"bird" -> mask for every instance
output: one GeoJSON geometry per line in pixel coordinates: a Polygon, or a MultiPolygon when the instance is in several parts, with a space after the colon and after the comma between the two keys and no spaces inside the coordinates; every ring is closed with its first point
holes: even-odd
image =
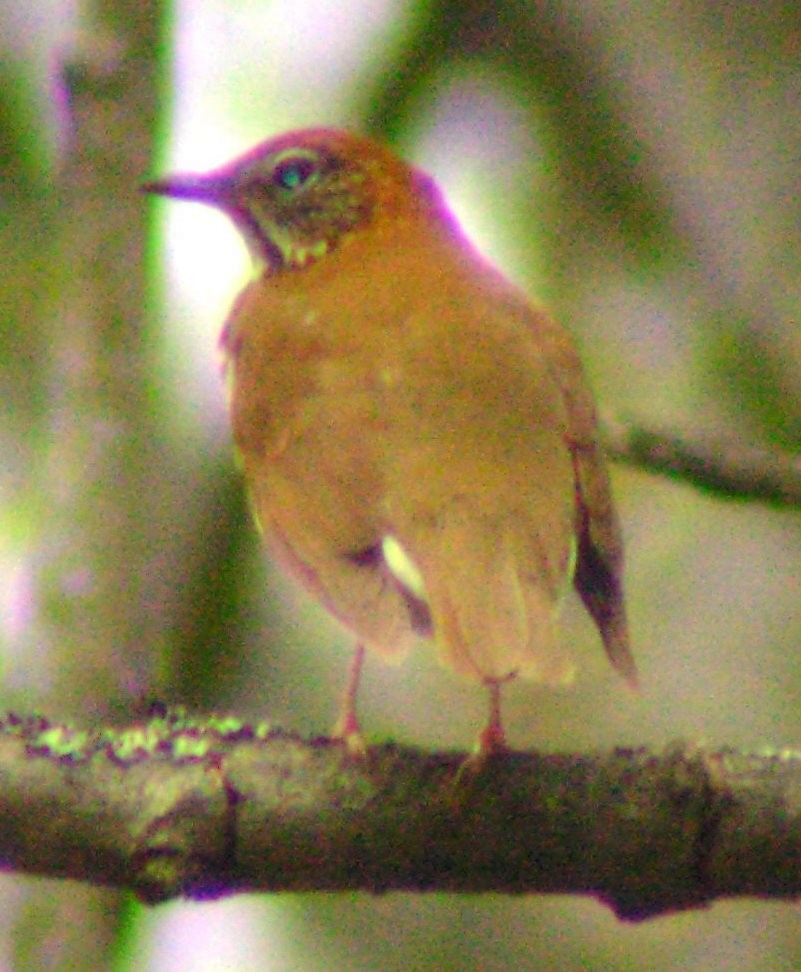
{"type": "Polygon", "coordinates": [[[358,753],[366,748],[357,713],[357,693],[366,651],[396,662],[416,643],[433,643],[444,667],[487,688],[488,716],[474,746],[477,757],[508,751],[501,713],[501,687],[516,676],[554,687],[572,681],[576,668],[557,632],[558,612],[572,584],[596,625],[611,665],[636,689],[637,677],[626,621],[621,531],[598,433],[595,404],[572,337],[472,245],[433,179],[375,139],[335,128],[314,128],[279,134],[212,172],[173,174],[142,186],[146,192],[216,207],[230,218],[248,248],[254,270],[224,322],[220,342],[228,378],[232,432],[259,527],[275,560],[353,634],[355,649],[333,736],[358,753]]]}

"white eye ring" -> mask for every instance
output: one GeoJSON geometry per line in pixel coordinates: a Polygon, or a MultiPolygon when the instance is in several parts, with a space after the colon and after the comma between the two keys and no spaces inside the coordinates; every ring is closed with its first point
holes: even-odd
{"type": "Polygon", "coordinates": [[[316,169],[315,163],[312,159],[301,156],[292,156],[284,159],[275,166],[272,178],[273,183],[283,190],[289,192],[295,191],[305,184],[314,173],[316,169]]]}

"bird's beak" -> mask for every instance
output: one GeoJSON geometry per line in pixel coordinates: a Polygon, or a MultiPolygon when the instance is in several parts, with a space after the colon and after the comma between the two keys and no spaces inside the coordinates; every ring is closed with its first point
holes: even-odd
{"type": "Polygon", "coordinates": [[[183,200],[194,201],[216,208],[231,219],[243,235],[254,260],[258,265],[273,268],[282,266],[286,261],[286,255],[251,211],[246,197],[247,183],[243,186],[236,174],[224,170],[203,174],[180,173],[168,176],[162,179],[142,184],[140,191],[183,200]]]}
{"type": "Polygon", "coordinates": [[[144,183],[141,187],[141,191],[175,198],[195,201],[218,207],[224,207],[231,197],[232,185],[230,180],[217,174],[175,174],[160,180],[144,183]]]}

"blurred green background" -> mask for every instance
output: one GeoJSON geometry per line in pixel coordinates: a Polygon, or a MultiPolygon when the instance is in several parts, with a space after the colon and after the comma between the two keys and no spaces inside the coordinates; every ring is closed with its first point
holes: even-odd
{"type": "MultiPolygon", "coordinates": [[[[176,168],[208,169],[283,129],[319,124],[353,127],[384,137],[438,178],[467,229],[484,251],[554,311],[576,335],[601,406],[680,433],[735,435],[744,441],[798,451],[801,437],[801,10],[796,3],[616,2],[412,2],[408,0],[184,0],[179,4],[3,0],[0,17],[0,706],[82,720],[131,720],[151,698],[269,719],[307,734],[330,725],[347,662],[348,639],[271,568],[258,546],[231,453],[215,335],[248,270],[242,245],[223,217],[199,207],[156,205],[136,191],[142,179],[176,168]]],[[[590,899],[435,895],[242,897],[212,904],[173,904],[149,911],[114,893],[8,875],[0,881],[0,968],[219,970],[716,969],[769,972],[801,966],[801,938],[793,905],[737,901],[631,928],[590,899]]],[[[574,688],[554,693],[519,684],[507,691],[506,718],[513,745],[553,751],[687,739],[749,747],[800,744],[801,518],[792,512],[721,500],[632,469],[614,467],[614,483],[627,541],[629,606],[644,692],[632,699],[609,668],[590,624],[575,601],[565,611],[563,629],[583,667],[574,688]]],[[[368,664],[360,708],[369,737],[464,750],[484,716],[483,692],[454,681],[423,648],[397,669],[368,664]]]]}

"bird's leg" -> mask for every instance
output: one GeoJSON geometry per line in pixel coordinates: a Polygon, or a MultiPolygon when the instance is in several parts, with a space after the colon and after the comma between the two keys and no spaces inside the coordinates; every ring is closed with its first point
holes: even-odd
{"type": "Polygon", "coordinates": [[[487,725],[479,735],[476,746],[476,756],[480,759],[493,754],[508,752],[501,716],[500,694],[502,681],[507,679],[495,679],[487,678],[484,683],[489,692],[489,713],[487,725]]]}
{"type": "Polygon", "coordinates": [[[356,704],[359,685],[365,657],[365,646],[361,643],[356,643],[354,650],[347,680],[341,703],[339,716],[332,731],[332,737],[343,742],[349,751],[355,754],[362,754],[366,752],[366,745],[362,736],[356,712],[356,704]]]}

